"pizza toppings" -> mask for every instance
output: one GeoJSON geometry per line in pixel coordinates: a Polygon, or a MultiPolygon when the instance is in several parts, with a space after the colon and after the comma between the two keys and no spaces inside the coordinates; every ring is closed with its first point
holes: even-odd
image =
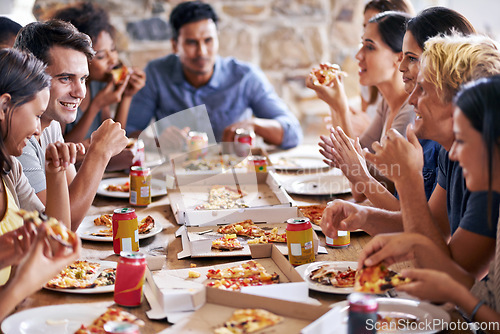
{"type": "Polygon", "coordinates": [[[325,210],[326,206],[327,205],[313,205],[309,206],[300,206],[298,207],[303,216],[310,219],[311,222],[317,225],[320,225],[323,212],[325,210]]]}
{"type": "Polygon", "coordinates": [[[262,265],[254,260],[250,260],[239,265],[222,269],[210,269],[207,274],[207,278],[213,280],[208,283],[207,286],[221,289],[234,290],[239,290],[245,286],[256,286],[274,284],[279,283],[279,276],[277,273],[269,274],[262,265]]]}
{"type": "Polygon", "coordinates": [[[273,326],[281,322],[283,318],[268,311],[261,309],[239,309],[234,311],[232,317],[221,327],[215,329],[213,333],[220,334],[237,334],[252,333],[268,327],[273,326]]]}
{"type": "Polygon", "coordinates": [[[339,75],[347,76],[347,73],[342,71],[338,64],[323,63],[319,64],[319,68],[314,68],[310,71],[313,76],[313,82],[315,86],[324,85],[326,86],[332,83],[336,76],[341,76],[339,75]]]}
{"type": "Polygon", "coordinates": [[[374,266],[360,269],[356,275],[355,282],[355,291],[371,293],[382,293],[397,286],[405,284],[410,282],[410,279],[402,276],[394,271],[388,269],[386,265],[381,263],[381,264],[374,266]]]}
{"type": "Polygon", "coordinates": [[[236,208],[249,207],[240,200],[248,194],[240,190],[236,190],[229,187],[225,186],[216,185],[211,188],[209,192],[209,197],[208,202],[195,208],[197,210],[207,210],[230,209],[236,208]]]}
{"type": "Polygon", "coordinates": [[[117,65],[111,70],[111,76],[112,74],[113,81],[115,84],[119,84],[123,82],[127,76],[128,72],[129,72],[127,67],[121,63],[117,65]]]}
{"type": "Polygon", "coordinates": [[[109,307],[106,312],[100,315],[92,324],[87,326],[82,324],[80,328],[73,334],[81,334],[100,333],[105,334],[104,325],[109,322],[125,322],[134,324],[138,326],[144,326],[144,322],[132,314],[123,310],[119,308],[109,307]]]}
{"type": "Polygon", "coordinates": [[[69,229],[61,222],[54,218],[45,216],[37,211],[27,211],[22,209],[17,212],[23,218],[24,222],[33,222],[36,226],[40,226],[44,222],[48,225],[47,232],[49,236],[56,240],[63,245],[67,247],[72,247],[76,238],[77,238],[75,233],[69,229]]]}
{"type": "Polygon", "coordinates": [[[252,239],[248,240],[248,244],[253,244],[275,242],[286,243],[286,233],[279,233],[277,227],[272,228],[272,230],[268,231],[261,227],[257,225],[251,220],[247,220],[243,221],[222,226],[218,228],[217,232],[223,234],[234,234],[240,236],[251,237],[252,239]]]}
{"type": "Polygon", "coordinates": [[[335,287],[339,287],[343,288],[348,287],[354,287],[356,271],[349,267],[345,270],[337,270],[336,267],[331,264],[320,265],[317,269],[311,271],[309,277],[311,280],[323,285],[331,285],[335,287]]]}
{"type": "Polygon", "coordinates": [[[225,234],[223,237],[216,239],[212,241],[212,248],[215,249],[231,251],[234,250],[243,249],[242,245],[237,238],[235,234],[225,234]]]}
{"type": "Polygon", "coordinates": [[[125,182],[124,184],[115,185],[111,184],[106,187],[105,189],[106,191],[119,192],[129,192],[130,188],[130,184],[129,182],[125,182]]]}
{"type": "Polygon", "coordinates": [[[65,268],[54,278],[49,281],[46,285],[46,287],[60,289],[84,289],[110,285],[114,285],[116,274],[116,268],[106,268],[100,272],[99,270],[101,266],[99,263],[95,263],[84,260],[78,260],[65,268]]]}

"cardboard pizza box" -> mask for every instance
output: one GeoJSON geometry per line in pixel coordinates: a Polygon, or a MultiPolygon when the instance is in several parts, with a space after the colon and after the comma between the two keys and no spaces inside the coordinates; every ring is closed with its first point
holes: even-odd
{"type": "MultiPolygon", "coordinates": [[[[246,237],[238,237],[239,240],[244,248],[239,250],[226,251],[211,249],[212,241],[223,236],[223,234],[217,233],[217,226],[206,226],[200,227],[182,226],[177,230],[176,235],[181,237],[182,247],[182,251],[177,254],[178,259],[189,257],[195,258],[200,257],[224,257],[247,256],[252,255],[250,245],[246,242],[250,239],[246,237]]],[[[281,222],[279,223],[262,223],[262,227],[266,229],[272,229],[273,227],[277,227],[279,233],[284,233],[286,230],[286,223],[281,222]]],[[[284,255],[288,255],[288,248],[286,243],[273,243],[280,252],[284,255]]],[[[313,231],[313,242],[315,254],[318,254],[319,249],[319,239],[315,231],[313,231]]],[[[262,244],[251,245],[253,246],[262,246],[262,244]]],[[[277,214],[275,211],[273,215],[277,214]]]]}
{"type": "Polygon", "coordinates": [[[214,329],[222,326],[231,316],[236,309],[264,309],[277,315],[283,317],[283,321],[262,331],[268,333],[297,333],[304,328],[330,310],[327,306],[287,301],[265,297],[215,289],[206,289],[206,303],[199,309],[186,318],[183,319],[161,333],[213,333],[214,329]]]}
{"type": "Polygon", "coordinates": [[[293,201],[276,179],[274,171],[265,173],[227,173],[214,175],[208,178],[201,179],[193,179],[189,176],[182,179],[177,178],[177,188],[169,190],[168,194],[173,212],[178,224],[183,224],[187,226],[214,226],[220,224],[225,224],[250,219],[257,221],[282,222],[288,218],[296,216],[297,212],[292,206],[293,201]],[[242,207],[227,209],[205,210],[196,208],[207,203],[210,189],[215,186],[225,186],[233,191],[241,192],[245,194],[240,201],[242,207]]]}
{"type": "MultiPolygon", "coordinates": [[[[205,284],[211,280],[206,279],[206,275],[210,269],[221,269],[235,266],[248,261],[234,262],[212,266],[201,267],[172,270],[163,270],[147,274],[146,279],[148,290],[146,297],[158,305],[159,313],[164,315],[171,312],[175,312],[195,310],[201,307],[206,301],[205,294],[205,290],[221,290],[213,288],[205,288],[205,284]],[[199,278],[188,278],[190,270],[200,274],[199,278]]],[[[289,295],[303,296],[308,297],[308,287],[301,276],[294,268],[278,249],[275,245],[267,244],[251,246],[252,258],[262,265],[268,273],[276,273],[279,275],[280,283],[271,285],[265,287],[277,287],[286,283],[303,283],[303,285],[291,287],[296,290],[289,295]]],[[[244,294],[236,291],[240,295],[244,294]]]]}

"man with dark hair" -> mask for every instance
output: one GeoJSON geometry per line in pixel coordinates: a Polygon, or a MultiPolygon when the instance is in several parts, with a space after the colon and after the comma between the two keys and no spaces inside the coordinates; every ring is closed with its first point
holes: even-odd
{"type": "MultiPolygon", "coordinates": [[[[46,200],[46,184],[44,171],[45,165],[45,147],[49,144],[57,141],[64,142],[61,132],[61,124],[68,124],[75,120],[78,107],[86,94],[86,81],[89,74],[88,63],[94,55],[90,38],[86,34],[80,33],[71,23],[55,20],[44,22],[37,22],[31,23],[21,29],[16,39],[14,47],[33,54],[47,65],[46,72],[52,76],[49,105],[41,118],[41,134],[37,139],[33,136],[23,150],[23,154],[18,158],[23,166],[23,170],[41,201],[45,204],[46,200]]],[[[92,135],[90,145],[78,173],[73,165],[68,167],[67,171],[71,208],[71,226],[74,231],[85,215],[92,202],[105,169],[111,157],[121,152],[128,142],[121,125],[110,120],[106,120],[92,135]]]]}
{"type": "Polygon", "coordinates": [[[198,1],[188,1],[180,4],[171,12],[170,21],[173,31],[171,42],[175,54],[154,60],[146,67],[146,86],[134,96],[130,109],[127,125],[127,133],[144,130],[153,118],[159,120],[180,111],[205,104],[216,141],[233,142],[236,128],[252,129],[267,142],[286,149],[296,146],[301,140],[302,134],[299,122],[277,95],[262,71],[252,65],[229,58],[217,57],[219,46],[217,27],[218,18],[212,7],[208,4],[198,1]]]}
{"type": "Polygon", "coordinates": [[[6,17],[0,17],[0,48],[11,48],[13,45],[17,34],[22,27],[21,25],[14,21],[6,17]]]}

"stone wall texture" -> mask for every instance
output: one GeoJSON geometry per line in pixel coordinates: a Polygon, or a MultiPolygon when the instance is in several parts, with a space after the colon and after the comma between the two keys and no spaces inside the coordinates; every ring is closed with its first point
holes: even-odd
{"type": "MultiPolygon", "coordinates": [[[[317,100],[314,93],[305,87],[304,81],[311,68],[324,61],[340,64],[349,74],[345,81],[348,94],[353,97],[358,95],[357,63],[354,58],[359,45],[362,32],[362,13],[365,0],[210,0],[209,3],[214,7],[220,18],[219,26],[220,52],[221,56],[230,56],[256,64],[262,68],[277,91],[297,116],[301,118],[309,114],[326,114],[328,110],[323,102],[317,100]]],[[[132,65],[142,68],[151,60],[167,54],[171,52],[170,35],[168,20],[170,12],[181,0],[92,0],[108,10],[112,21],[120,34],[117,44],[122,53],[122,57],[132,65]]],[[[36,0],[34,7],[35,18],[42,19],[51,11],[61,6],[76,2],[72,0],[36,0]]]]}

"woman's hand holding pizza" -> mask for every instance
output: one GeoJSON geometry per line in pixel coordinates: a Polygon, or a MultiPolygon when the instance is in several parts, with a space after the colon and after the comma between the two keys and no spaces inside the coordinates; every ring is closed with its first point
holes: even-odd
{"type": "Polygon", "coordinates": [[[47,173],[57,173],[66,170],[70,164],[75,164],[78,152],[85,154],[85,148],[83,144],[79,143],[69,143],[55,142],[57,143],[52,143],[47,146],[45,159],[46,159],[45,169],[47,173]]]}
{"type": "Polygon", "coordinates": [[[0,268],[3,268],[7,266],[18,264],[21,260],[28,252],[37,234],[36,227],[33,223],[27,222],[24,225],[17,229],[3,234],[0,238],[0,268]]]}
{"type": "Polygon", "coordinates": [[[331,82],[324,84],[316,84],[317,78],[313,70],[306,78],[305,82],[307,87],[315,91],[318,97],[319,98],[324,101],[333,109],[338,112],[349,112],[348,101],[342,81],[339,75],[333,75],[331,82]]]}
{"type": "Polygon", "coordinates": [[[132,97],[133,96],[140,90],[145,86],[146,79],[146,75],[145,72],[139,69],[134,68],[131,72],[129,80],[123,93],[123,97],[124,96],[132,97]]]}

